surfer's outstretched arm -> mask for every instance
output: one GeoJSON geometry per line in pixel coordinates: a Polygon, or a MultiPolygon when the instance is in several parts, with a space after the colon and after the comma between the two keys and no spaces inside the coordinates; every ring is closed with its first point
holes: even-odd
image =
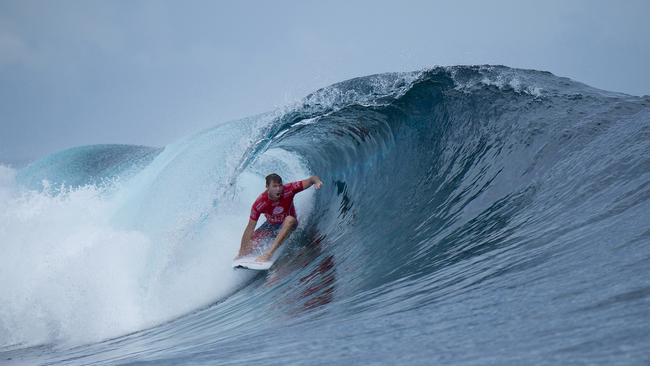
{"type": "Polygon", "coordinates": [[[242,237],[241,244],[239,252],[238,257],[248,254],[252,248],[251,247],[252,241],[252,237],[257,221],[249,218],[249,221],[245,229],[242,237]]]}
{"type": "Polygon", "coordinates": [[[322,182],[319,176],[310,176],[309,178],[302,180],[303,188],[305,190],[309,188],[313,185],[314,185],[315,189],[320,189],[323,183],[322,182]]]}

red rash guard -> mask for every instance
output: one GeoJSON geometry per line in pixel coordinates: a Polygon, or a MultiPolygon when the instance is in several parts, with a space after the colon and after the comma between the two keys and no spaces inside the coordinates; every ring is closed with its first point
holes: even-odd
{"type": "Polygon", "coordinates": [[[256,199],[251,208],[250,220],[258,221],[260,214],[264,214],[268,223],[273,224],[281,224],[287,216],[291,215],[297,219],[295,209],[293,202],[293,198],[296,193],[300,192],[304,189],[302,181],[297,181],[283,185],[283,193],[278,201],[274,201],[269,198],[266,190],[256,199]]]}

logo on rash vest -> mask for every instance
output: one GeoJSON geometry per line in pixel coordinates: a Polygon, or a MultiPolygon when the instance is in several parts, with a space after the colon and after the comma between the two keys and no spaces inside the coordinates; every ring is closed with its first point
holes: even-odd
{"type": "Polygon", "coordinates": [[[278,206],[273,209],[273,215],[277,215],[280,214],[284,211],[283,207],[279,206],[278,206]]]}

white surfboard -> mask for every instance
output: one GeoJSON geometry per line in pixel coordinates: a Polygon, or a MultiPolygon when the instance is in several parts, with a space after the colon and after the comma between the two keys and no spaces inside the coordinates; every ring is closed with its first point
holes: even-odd
{"type": "Polygon", "coordinates": [[[256,261],[256,258],[269,250],[272,244],[274,237],[267,237],[259,241],[253,251],[253,252],[245,256],[233,259],[232,268],[237,269],[262,270],[260,271],[268,270],[279,257],[283,249],[287,244],[285,241],[274,253],[269,261],[256,261]]]}
{"type": "Polygon", "coordinates": [[[274,264],[273,260],[267,261],[261,262],[263,261],[256,261],[257,256],[249,256],[247,257],[243,257],[233,260],[232,267],[235,268],[240,268],[254,270],[267,270],[274,264]]]}

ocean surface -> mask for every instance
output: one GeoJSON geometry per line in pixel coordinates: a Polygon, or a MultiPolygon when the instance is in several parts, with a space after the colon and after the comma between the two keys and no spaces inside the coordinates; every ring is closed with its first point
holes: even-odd
{"type": "Polygon", "coordinates": [[[0,365],[635,365],[650,365],[650,98],[600,90],[550,73],[497,66],[454,66],[407,73],[388,73],[352,79],[319,90],[297,102],[272,112],[221,124],[160,148],[122,145],[83,146],[52,154],[19,169],[0,165],[0,365]],[[230,263],[236,253],[252,202],[264,188],[264,175],[276,171],[288,182],[318,174],[324,182],[321,190],[310,189],[295,196],[300,226],[286,243],[282,256],[267,273],[232,269],[230,263]]]}

